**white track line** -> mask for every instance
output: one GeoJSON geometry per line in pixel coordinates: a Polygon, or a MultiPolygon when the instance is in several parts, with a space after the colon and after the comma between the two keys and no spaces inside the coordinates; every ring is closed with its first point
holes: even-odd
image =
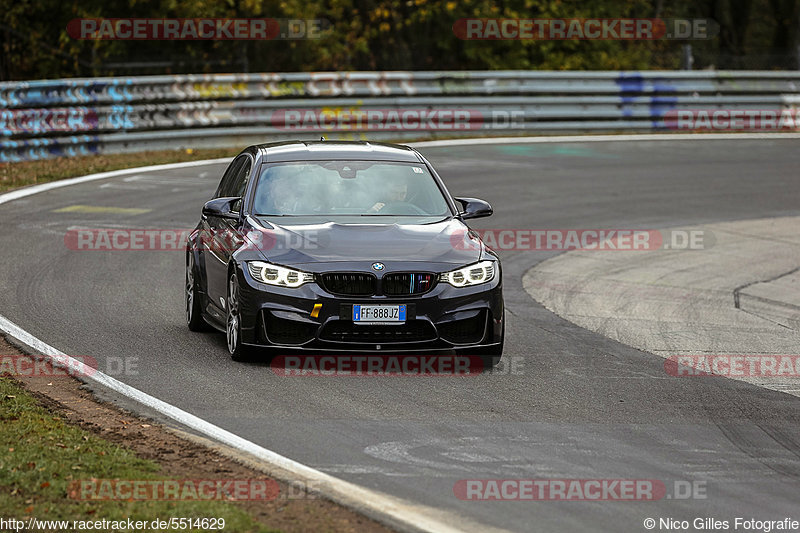
{"type": "MultiPolygon", "coordinates": [[[[91,371],[85,378],[93,381],[164,415],[191,429],[233,448],[249,454],[273,467],[289,474],[294,478],[321,487],[321,493],[329,499],[357,510],[392,526],[408,529],[450,533],[464,530],[499,531],[481,524],[472,523],[459,516],[376,492],[339,479],[302,464],[262,447],[98,371],[91,371]]],[[[671,134],[611,135],[461,139],[411,143],[416,148],[473,145],[536,143],[620,141],[715,140],[782,138],[800,138],[800,134],[671,134]]],[[[26,187],[0,195],[0,204],[59,188],[99,180],[140,173],[193,167],[228,162],[230,157],[116,170],[26,187]]],[[[0,331],[56,362],[82,368],[83,364],[32,335],[0,314],[0,331]]]]}

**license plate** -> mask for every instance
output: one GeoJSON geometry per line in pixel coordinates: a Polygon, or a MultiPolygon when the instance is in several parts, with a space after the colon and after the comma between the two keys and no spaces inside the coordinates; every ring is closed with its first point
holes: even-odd
{"type": "Polygon", "coordinates": [[[406,304],[394,305],[365,305],[355,304],[353,307],[353,323],[401,323],[406,321],[406,304]]]}

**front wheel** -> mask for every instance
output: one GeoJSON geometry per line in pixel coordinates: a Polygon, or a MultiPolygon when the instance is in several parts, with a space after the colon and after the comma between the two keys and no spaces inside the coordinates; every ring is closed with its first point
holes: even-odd
{"type": "Polygon", "coordinates": [[[208,325],[202,317],[202,308],[200,300],[200,294],[198,290],[194,258],[194,254],[190,253],[187,257],[187,262],[185,277],[185,305],[187,325],[190,330],[196,332],[208,331],[210,329],[208,325]]]}
{"type": "Polygon", "coordinates": [[[226,332],[227,347],[233,361],[246,361],[250,353],[247,347],[242,344],[241,337],[241,320],[239,302],[239,290],[237,277],[235,272],[229,277],[227,296],[227,309],[226,332]]]}

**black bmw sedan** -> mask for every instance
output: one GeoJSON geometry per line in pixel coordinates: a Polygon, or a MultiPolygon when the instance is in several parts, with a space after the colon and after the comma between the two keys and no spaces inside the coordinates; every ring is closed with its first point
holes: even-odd
{"type": "Polygon", "coordinates": [[[189,328],[196,331],[212,327],[225,332],[230,355],[238,361],[259,352],[292,349],[328,353],[452,353],[481,356],[486,364],[495,365],[502,355],[504,331],[504,306],[499,258],[467,226],[464,220],[492,215],[491,205],[478,199],[452,197],[430,163],[411,147],[378,143],[329,141],[307,142],[294,141],[248,146],[228,167],[213,198],[203,206],[201,221],[189,236],[186,259],[186,309],[189,328]]]}

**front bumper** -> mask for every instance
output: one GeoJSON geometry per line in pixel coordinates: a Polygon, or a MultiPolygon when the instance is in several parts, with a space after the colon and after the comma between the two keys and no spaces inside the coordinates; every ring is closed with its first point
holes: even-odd
{"type": "Polygon", "coordinates": [[[392,353],[409,352],[467,351],[499,345],[503,339],[504,303],[502,293],[501,273],[497,272],[494,281],[472,287],[457,288],[441,282],[425,295],[391,297],[387,296],[350,297],[331,294],[314,282],[293,289],[270,286],[255,281],[245,269],[237,269],[239,278],[242,334],[242,341],[249,345],[331,353],[373,352],[379,351],[392,353]],[[352,304],[407,304],[407,316],[405,324],[378,325],[354,324],[351,317],[352,304]],[[311,316],[316,304],[322,304],[316,316],[311,316]]]}

